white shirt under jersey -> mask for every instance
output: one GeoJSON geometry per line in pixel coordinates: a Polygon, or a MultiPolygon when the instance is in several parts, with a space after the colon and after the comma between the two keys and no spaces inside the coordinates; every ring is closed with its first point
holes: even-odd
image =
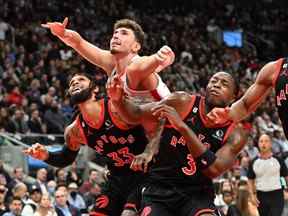
{"type": "MultiPolygon", "coordinates": [[[[136,103],[139,104],[143,104],[154,101],[159,101],[164,98],[171,94],[171,93],[169,89],[166,84],[162,81],[161,77],[156,73],[155,74],[157,78],[157,86],[155,89],[151,90],[134,90],[130,88],[129,87],[127,81],[127,77],[125,72],[120,78],[123,81],[124,85],[124,91],[127,97],[132,100],[136,103]]],[[[132,62],[139,57],[138,55],[134,57],[133,57],[131,61],[132,62]]],[[[112,73],[112,75],[116,74],[116,69],[114,69],[112,73]]]]}

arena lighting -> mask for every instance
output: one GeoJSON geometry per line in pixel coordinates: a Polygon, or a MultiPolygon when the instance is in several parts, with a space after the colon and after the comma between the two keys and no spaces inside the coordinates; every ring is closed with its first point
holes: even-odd
{"type": "Polygon", "coordinates": [[[223,41],[226,46],[231,47],[242,47],[243,45],[243,32],[239,30],[235,31],[226,31],[224,30],[222,34],[223,41]]]}

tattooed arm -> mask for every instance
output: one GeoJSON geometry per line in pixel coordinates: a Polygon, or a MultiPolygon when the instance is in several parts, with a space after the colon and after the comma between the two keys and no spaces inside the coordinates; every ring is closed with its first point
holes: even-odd
{"type": "Polygon", "coordinates": [[[65,130],[64,135],[65,139],[65,143],[62,149],[58,151],[54,152],[49,152],[45,146],[41,144],[37,143],[33,145],[29,148],[25,150],[24,149],[24,153],[33,157],[37,159],[42,160],[51,165],[57,167],[65,167],[73,163],[73,162],[77,156],[81,146],[81,144],[85,144],[85,140],[81,135],[79,128],[78,128],[75,120],[73,123],[68,126],[65,130]]]}
{"type": "Polygon", "coordinates": [[[202,170],[204,174],[209,177],[214,178],[222,174],[233,166],[236,158],[237,156],[241,151],[244,147],[247,141],[247,132],[242,128],[238,126],[232,133],[229,137],[227,141],[216,153],[216,159],[213,164],[206,169],[202,170]]]}
{"type": "Polygon", "coordinates": [[[147,172],[149,162],[151,162],[153,158],[158,152],[159,151],[161,135],[163,131],[166,120],[164,119],[159,120],[161,121],[149,122],[149,126],[150,127],[146,126],[146,131],[147,137],[149,141],[144,150],[142,154],[136,155],[130,166],[134,171],[138,170],[142,171],[147,172]],[[148,128],[150,129],[152,130],[148,130],[148,128]]]}

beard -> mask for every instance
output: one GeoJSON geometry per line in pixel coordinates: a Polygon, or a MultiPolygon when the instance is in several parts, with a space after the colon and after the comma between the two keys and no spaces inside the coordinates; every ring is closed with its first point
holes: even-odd
{"type": "Polygon", "coordinates": [[[86,88],[88,89],[85,89],[79,92],[80,93],[76,93],[72,95],[71,94],[70,100],[73,105],[77,105],[84,102],[90,98],[92,93],[92,92],[91,88],[86,88]]]}
{"type": "Polygon", "coordinates": [[[119,52],[119,51],[115,49],[111,48],[110,51],[110,52],[112,55],[120,53],[119,52]]]}

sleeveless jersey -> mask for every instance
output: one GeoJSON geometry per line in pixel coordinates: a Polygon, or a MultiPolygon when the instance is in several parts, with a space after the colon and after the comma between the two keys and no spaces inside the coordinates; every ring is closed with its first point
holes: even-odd
{"type": "Polygon", "coordinates": [[[288,105],[288,58],[282,58],[277,61],[277,67],[275,72],[276,74],[273,84],[274,84],[275,92],[275,101],[279,116],[280,120],[281,120],[284,132],[287,139],[288,139],[288,121],[287,117],[288,105]]]}
{"type": "MultiPolygon", "coordinates": [[[[138,104],[144,104],[149,102],[158,101],[167,96],[171,93],[167,86],[166,85],[162,80],[160,76],[156,73],[155,74],[157,78],[157,86],[155,89],[151,90],[134,90],[128,87],[127,78],[126,73],[125,73],[121,75],[120,79],[123,81],[124,85],[124,91],[127,97],[131,99],[134,102],[138,104]]],[[[140,57],[137,55],[132,58],[131,62],[140,57]]],[[[116,74],[116,69],[114,69],[112,73],[112,76],[116,74]]]]}
{"type": "Polygon", "coordinates": [[[100,129],[93,128],[86,123],[81,114],[79,115],[77,120],[78,125],[82,131],[86,139],[86,143],[99,154],[101,158],[108,162],[108,167],[112,174],[119,175],[123,175],[136,173],[129,168],[134,156],[143,152],[148,141],[147,140],[143,127],[139,125],[129,129],[124,129],[119,127],[116,122],[111,116],[110,111],[109,104],[107,99],[101,99],[102,107],[102,116],[98,117],[103,119],[99,128],[100,129]]]}
{"type": "MultiPolygon", "coordinates": [[[[209,191],[213,192],[212,180],[204,175],[198,170],[194,161],[186,145],[186,141],[182,135],[179,132],[168,125],[165,128],[162,135],[159,152],[156,158],[156,163],[152,165],[150,173],[151,178],[157,185],[157,182],[161,182],[161,184],[178,188],[184,193],[199,191],[209,191]]],[[[184,120],[184,121],[193,131],[198,137],[200,141],[215,153],[226,141],[227,137],[234,127],[234,124],[228,124],[214,128],[209,128],[205,127],[204,109],[204,98],[200,96],[196,96],[193,98],[194,102],[190,110],[190,112],[184,120]]]]}

